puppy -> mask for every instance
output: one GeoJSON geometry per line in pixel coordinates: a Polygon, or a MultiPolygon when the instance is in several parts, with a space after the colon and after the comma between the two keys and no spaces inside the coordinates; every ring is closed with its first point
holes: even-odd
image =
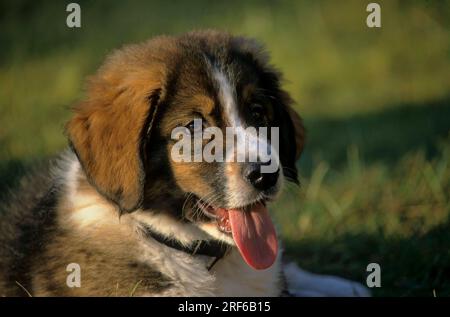
{"type": "MultiPolygon", "coordinates": [[[[300,118],[291,107],[291,97],[280,87],[280,74],[268,64],[268,58],[262,47],[253,40],[214,31],[201,31],[178,36],[160,36],[141,44],[127,46],[111,54],[97,73],[88,80],[86,98],[74,107],[73,116],[66,127],[70,148],[46,166],[27,177],[4,210],[0,224],[0,296],[276,296],[287,294],[283,274],[280,245],[267,206],[279,194],[284,181],[297,182],[296,162],[302,151],[304,143],[304,129],[300,118]],[[259,134],[240,129],[250,144],[244,158],[253,151],[255,161],[230,159],[239,155],[239,149],[226,154],[225,160],[179,160],[173,153],[179,139],[173,137],[173,130],[181,131],[181,136],[191,136],[192,145],[198,144],[203,151],[214,137],[194,137],[212,127],[226,135],[228,128],[277,128],[276,148],[272,132],[265,140],[259,134]],[[271,160],[263,162],[254,148],[255,143],[269,151],[271,160]],[[276,168],[264,173],[261,169],[273,163],[276,168]]],[[[184,153],[194,156],[199,149],[194,147],[184,153]]],[[[211,152],[215,156],[220,147],[211,152]]]]}

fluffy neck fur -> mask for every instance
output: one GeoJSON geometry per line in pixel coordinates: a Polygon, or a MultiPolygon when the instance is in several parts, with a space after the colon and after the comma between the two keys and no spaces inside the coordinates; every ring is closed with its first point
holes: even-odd
{"type": "MultiPolygon", "coordinates": [[[[235,247],[208,272],[207,267],[215,258],[204,256],[192,256],[180,251],[168,247],[149,238],[142,233],[142,224],[149,226],[154,230],[165,235],[170,239],[176,239],[187,246],[196,240],[205,240],[212,239],[211,235],[202,230],[193,224],[181,222],[161,212],[156,213],[149,210],[138,210],[132,213],[119,216],[118,209],[110,202],[99,194],[87,181],[77,158],[73,155],[65,155],[64,162],[65,175],[64,180],[65,191],[62,212],[57,219],[61,225],[69,230],[73,230],[87,239],[103,239],[105,246],[111,245],[115,241],[127,241],[131,245],[136,245],[139,250],[136,254],[137,261],[148,264],[173,280],[173,287],[159,294],[146,294],[148,295],[181,296],[277,296],[280,292],[279,280],[280,264],[279,258],[271,268],[260,272],[248,267],[235,247]],[[99,236],[99,231],[107,234],[99,236]]],[[[122,252],[127,252],[126,247],[122,252]]]]}

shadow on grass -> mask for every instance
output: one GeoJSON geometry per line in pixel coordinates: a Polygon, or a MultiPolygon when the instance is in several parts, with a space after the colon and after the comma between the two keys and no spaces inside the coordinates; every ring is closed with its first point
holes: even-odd
{"type": "Polygon", "coordinates": [[[318,273],[336,275],[352,279],[365,284],[368,273],[366,269],[369,263],[378,263],[381,268],[381,287],[372,289],[374,296],[434,296],[433,291],[434,289],[436,296],[450,296],[450,252],[448,246],[450,239],[450,217],[446,223],[437,226],[424,234],[406,238],[396,237],[385,237],[382,232],[375,234],[347,234],[339,236],[331,241],[310,240],[292,241],[285,241],[286,254],[297,261],[302,268],[318,273]]]}
{"type": "Polygon", "coordinates": [[[316,161],[325,160],[334,168],[342,167],[347,161],[347,149],[351,146],[356,146],[359,152],[360,157],[365,163],[380,162],[391,165],[396,163],[406,153],[420,149],[424,149],[428,159],[436,154],[436,141],[441,137],[446,137],[450,130],[450,97],[420,105],[398,105],[382,112],[355,116],[343,119],[317,119],[305,120],[305,125],[307,129],[307,141],[304,155],[300,163],[301,171],[308,175],[316,161]]]}

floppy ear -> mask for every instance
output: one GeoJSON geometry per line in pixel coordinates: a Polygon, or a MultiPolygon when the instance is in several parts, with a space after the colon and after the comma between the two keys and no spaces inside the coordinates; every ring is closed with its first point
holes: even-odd
{"type": "Polygon", "coordinates": [[[304,147],[305,137],[305,131],[301,117],[296,112],[291,106],[293,102],[288,93],[281,90],[279,98],[279,116],[278,120],[280,129],[280,159],[283,166],[283,171],[285,176],[296,183],[298,183],[298,174],[296,166],[296,162],[300,157],[304,147]]]}
{"type": "MultiPolygon", "coordinates": [[[[291,122],[293,130],[293,139],[296,141],[291,144],[295,144],[295,162],[299,159],[303,151],[305,140],[305,129],[303,125],[303,121],[297,112],[291,106],[293,102],[289,95],[285,92],[283,92],[282,97],[285,108],[286,113],[291,122]]],[[[290,138],[292,141],[292,134],[290,138]]]]}
{"type": "Polygon", "coordinates": [[[88,83],[87,100],[75,106],[73,118],[68,122],[66,129],[71,146],[77,155],[90,183],[104,196],[118,205],[121,212],[129,212],[138,209],[142,202],[145,177],[141,155],[141,141],[150,129],[152,120],[162,91],[161,82],[158,73],[151,72],[146,68],[147,72],[110,67],[100,71],[98,75],[88,83]]]}

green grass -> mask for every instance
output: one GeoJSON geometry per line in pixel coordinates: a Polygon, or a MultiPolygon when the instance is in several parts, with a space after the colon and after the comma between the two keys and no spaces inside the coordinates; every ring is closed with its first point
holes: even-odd
{"type": "MultiPolygon", "coordinates": [[[[343,123],[335,123],[342,128],[334,131],[335,125],[315,124],[322,134],[333,133],[333,140],[347,140],[347,148],[343,142],[330,148],[325,141],[323,151],[332,150],[347,156],[336,163],[331,163],[338,156],[331,156],[329,161],[323,158],[315,159],[309,175],[302,177],[302,187],[288,186],[283,197],[275,206],[276,216],[284,235],[287,253],[304,267],[317,272],[340,275],[360,281],[365,281],[367,265],[372,262],[380,263],[382,271],[382,287],[373,291],[376,296],[432,296],[434,289],[438,296],[450,296],[450,250],[447,245],[450,238],[450,135],[445,135],[444,130],[449,131],[448,123],[442,126],[442,135],[435,144],[424,141],[426,137],[418,138],[416,144],[397,157],[391,157],[390,151],[383,152],[383,148],[388,149],[403,139],[395,139],[389,130],[390,120],[383,114],[385,121],[380,122],[378,136],[384,140],[384,145],[363,143],[365,152],[354,144],[343,123]],[[379,151],[377,161],[365,155],[379,151]]],[[[403,122],[403,128],[426,130],[427,120],[423,120],[423,126],[415,125],[418,119],[423,117],[419,110],[416,117],[410,116],[410,127],[403,122]]],[[[441,116],[450,114],[449,105],[435,110],[434,122],[438,124],[441,116]]],[[[350,126],[359,126],[363,132],[371,127],[363,125],[368,121],[361,118],[359,122],[351,119],[350,126]]]]}
{"type": "Polygon", "coordinates": [[[13,187],[30,166],[55,154],[67,145],[62,126],[70,115],[68,107],[82,97],[83,79],[95,70],[108,52],[126,43],[140,41],[157,34],[175,34],[194,29],[212,27],[252,36],[265,43],[271,53],[273,62],[285,75],[286,87],[298,103],[296,107],[305,119],[307,130],[307,145],[299,165],[302,187],[288,186],[273,212],[283,232],[287,253],[304,267],[316,272],[340,275],[365,282],[367,263],[378,262],[382,270],[382,287],[375,290],[375,295],[386,296],[437,296],[450,296],[450,257],[448,245],[450,238],[450,6],[449,1],[378,1],[382,8],[382,29],[368,29],[365,25],[366,14],[364,1],[223,1],[128,1],[77,1],[82,6],[82,29],[68,29],[65,25],[65,2],[37,1],[1,1],[0,10],[0,200],[8,194],[6,188],[13,187]]]}

